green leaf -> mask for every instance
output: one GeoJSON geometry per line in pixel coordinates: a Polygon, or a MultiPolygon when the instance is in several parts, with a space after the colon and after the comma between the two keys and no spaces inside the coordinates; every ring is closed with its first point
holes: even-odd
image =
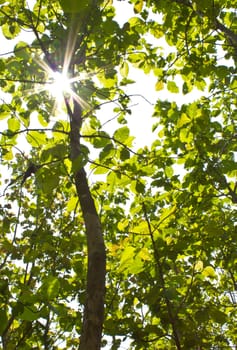
{"type": "Polygon", "coordinates": [[[169,178],[171,178],[173,175],[174,171],[172,166],[169,166],[165,167],[165,175],[169,178]]]}
{"type": "Polygon", "coordinates": [[[179,128],[186,124],[190,123],[191,120],[186,113],[182,113],[181,116],[178,121],[177,126],[179,128]]]}
{"type": "Polygon", "coordinates": [[[211,266],[207,266],[203,269],[202,274],[206,277],[216,278],[216,273],[213,267],[211,266]]]}
{"type": "Polygon", "coordinates": [[[129,222],[126,218],[125,220],[120,221],[117,226],[118,228],[118,230],[123,231],[124,231],[125,228],[128,227],[129,222]]]}
{"type": "Polygon", "coordinates": [[[63,159],[66,155],[68,151],[68,149],[66,145],[62,143],[59,143],[55,145],[54,146],[42,151],[42,155],[41,157],[43,162],[46,162],[55,159],[63,159]]]}
{"type": "Polygon", "coordinates": [[[9,115],[9,112],[7,111],[3,111],[1,112],[0,110],[0,120],[6,119],[9,115]]]}
{"type": "Polygon", "coordinates": [[[101,151],[99,155],[99,159],[101,162],[106,160],[107,159],[112,159],[115,155],[116,151],[112,143],[108,143],[101,151]]]}
{"type": "Polygon", "coordinates": [[[168,91],[170,91],[172,93],[177,93],[179,92],[179,88],[178,87],[174,81],[168,81],[167,83],[167,87],[168,91]]]}
{"type": "Polygon", "coordinates": [[[91,142],[92,142],[95,148],[103,148],[111,144],[111,140],[109,134],[105,132],[101,131],[95,135],[95,136],[91,138],[91,142]]]}
{"type": "Polygon", "coordinates": [[[125,61],[124,60],[120,68],[120,73],[123,78],[127,78],[129,71],[129,66],[127,62],[125,61]]]}
{"type": "Polygon", "coordinates": [[[49,279],[48,280],[47,296],[49,300],[53,300],[58,294],[59,293],[60,283],[58,279],[59,278],[55,278],[53,277],[49,279]]]}
{"type": "Polygon", "coordinates": [[[18,57],[22,58],[26,60],[28,60],[30,56],[30,52],[28,44],[22,41],[20,41],[15,45],[14,49],[14,53],[16,57],[18,57]]]}
{"type": "Polygon", "coordinates": [[[126,160],[130,158],[130,153],[128,149],[124,148],[122,148],[122,150],[120,152],[120,158],[122,161],[126,160]]]}
{"type": "Polygon", "coordinates": [[[0,72],[3,72],[5,69],[5,63],[2,58],[1,60],[0,58],[0,72]]]}
{"type": "Polygon", "coordinates": [[[37,172],[35,177],[36,181],[37,187],[42,190],[44,194],[48,194],[46,195],[52,194],[52,192],[59,184],[60,177],[60,173],[55,171],[54,171],[48,167],[45,166],[45,167],[39,169],[37,172]]]}
{"type": "Polygon", "coordinates": [[[143,194],[145,190],[145,186],[141,181],[137,181],[135,187],[137,193],[139,193],[143,194]]]}
{"type": "Polygon", "coordinates": [[[155,22],[151,24],[150,32],[156,39],[160,39],[163,35],[164,37],[164,33],[162,25],[159,24],[155,22]]]}
{"type": "Polygon", "coordinates": [[[117,177],[115,173],[112,171],[107,175],[107,179],[106,180],[109,186],[109,190],[112,192],[113,192],[116,186],[117,181],[117,177]]]}
{"type": "Polygon", "coordinates": [[[45,134],[41,132],[35,131],[30,131],[29,133],[28,131],[26,138],[29,144],[34,147],[37,147],[45,145],[47,142],[47,138],[45,134]]]}
{"type": "Polygon", "coordinates": [[[87,164],[88,160],[88,159],[87,155],[82,154],[81,153],[78,157],[72,160],[72,167],[71,169],[72,173],[76,173],[78,171],[87,164]]]}
{"type": "Polygon", "coordinates": [[[19,34],[21,30],[19,24],[18,26],[17,22],[12,22],[11,24],[7,23],[3,24],[1,28],[2,28],[2,32],[4,36],[8,39],[13,39],[19,34]]]}
{"type": "Polygon", "coordinates": [[[188,82],[185,82],[183,83],[182,92],[184,95],[187,94],[192,91],[193,87],[192,85],[187,83],[188,82]]]}
{"type": "Polygon", "coordinates": [[[160,80],[159,79],[155,85],[155,90],[158,91],[159,91],[163,90],[164,86],[164,85],[163,81],[160,80]]]}
{"type": "Polygon", "coordinates": [[[46,299],[49,300],[54,300],[57,296],[59,292],[60,284],[59,280],[57,277],[53,276],[47,276],[49,277],[45,278],[43,284],[41,288],[41,292],[46,299]]]}
{"type": "Polygon", "coordinates": [[[78,198],[73,196],[69,199],[69,200],[67,204],[67,211],[70,212],[74,211],[76,207],[78,204],[78,198]]]}
{"type": "Polygon", "coordinates": [[[127,269],[128,273],[133,274],[131,275],[135,274],[134,275],[138,274],[144,270],[144,262],[138,257],[136,257],[130,265],[129,264],[127,269]]]}
{"type": "Polygon", "coordinates": [[[209,310],[199,310],[195,313],[195,317],[199,323],[204,323],[204,322],[209,320],[209,310]]]}
{"type": "Polygon", "coordinates": [[[159,218],[159,222],[161,223],[167,219],[175,212],[177,208],[176,209],[176,205],[171,206],[170,208],[166,208],[161,211],[161,214],[159,218]]]}
{"type": "Polygon", "coordinates": [[[12,117],[8,119],[8,127],[10,131],[14,133],[15,132],[19,130],[20,128],[20,121],[16,118],[12,117]]]}
{"type": "Polygon", "coordinates": [[[193,140],[193,136],[191,132],[187,129],[186,128],[182,128],[181,130],[180,128],[180,138],[181,142],[185,143],[189,143],[193,140]]]}
{"type": "Polygon", "coordinates": [[[2,156],[4,160],[8,161],[13,159],[13,154],[12,150],[8,150],[10,151],[6,151],[2,152],[2,156]]]}
{"type": "Polygon", "coordinates": [[[127,138],[128,140],[129,134],[130,132],[128,127],[126,126],[120,128],[115,131],[113,136],[115,140],[120,141],[118,142],[126,143],[127,138]]]}
{"type": "Polygon", "coordinates": [[[40,312],[38,312],[37,308],[33,305],[32,305],[28,307],[24,307],[24,309],[23,313],[18,316],[19,319],[26,321],[34,321],[40,318],[41,316],[40,312]]]}
{"type": "Polygon", "coordinates": [[[95,166],[93,167],[94,171],[93,169],[93,174],[98,175],[106,174],[110,171],[107,167],[103,166],[95,166]]]}
{"type": "Polygon", "coordinates": [[[115,86],[117,81],[116,72],[114,71],[112,71],[106,74],[106,72],[99,72],[97,75],[98,78],[100,82],[103,86],[104,88],[109,89],[115,86]]]}
{"type": "Polygon", "coordinates": [[[121,255],[120,262],[120,269],[121,271],[126,268],[131,264],[131,262],[134,258],[135,253],[135,248],[131,246],[127,245],[129,246],[126,246],[121,255]]]}
{"type": "Polygon", "coordinates": [[[134,6],[134,12],[136,13],[140,13],[142,11],[143,7],[143,0],[136,0],[134,6]]]}

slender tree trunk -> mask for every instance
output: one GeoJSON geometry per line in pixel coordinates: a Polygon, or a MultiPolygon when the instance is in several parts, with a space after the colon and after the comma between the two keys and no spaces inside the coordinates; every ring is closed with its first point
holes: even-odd
{"type": "Polygon", "coordinates": [[[88,256],[87,285],[86,290],[86,299],[84,307],[83,323],[80,341],[79,350],[99,350],[101,346],[101,342],[104,314],[105,281],[106,267],[106,255],[104,241],[100,222],[90,190],[88,185],[86,173],[83,167],[77,170],[77,162],[80,155],[80,130],[82,122],[81,116],[82,112],[81,108],[78,103],[74,101],[73,111],[65,98],[67,109],[70,119],[70,135],[71,157],[72,163],[76,166],[76,170],[74,172],[74,178],[84,220],[86,229],[88,256]]]}

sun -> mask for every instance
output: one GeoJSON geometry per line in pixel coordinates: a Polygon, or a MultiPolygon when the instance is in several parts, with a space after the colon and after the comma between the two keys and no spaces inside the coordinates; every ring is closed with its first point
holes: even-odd
{"type": "Polygon", "coordinates": [[[79,104],[83,109],[89,109],[89,103],[82,98],[81,98],[76,90],[75,85],[81,84],[82,81],[88,79],[89,75],[83,72],[78,75],[71,76],[68,70],[68,64],[64,64],[62,70],[55,71],[43,60],[39,58],[35,58],[35,60],[45,73],[46,78],[44,82],[39,85],[35,88],[34,92],[39,93],[43,91],[47,92],[48,94],[54,101],[52,112],[53,115],[58,112],[65,112],[65,107],[66,99],[71,105],[75,102],[79,104]]]}
{"type": "Polygon", "coordinates": [[[47,89],[50,94],[58,103],[63,102],[65,96],[69,96],[73,94],[72,88],[72,84],[71,80],[67,75],[66,73],[62,72],[57,72],[51,71],[50,74],[49,78],[50,82],[48,85],[47,89]]]}

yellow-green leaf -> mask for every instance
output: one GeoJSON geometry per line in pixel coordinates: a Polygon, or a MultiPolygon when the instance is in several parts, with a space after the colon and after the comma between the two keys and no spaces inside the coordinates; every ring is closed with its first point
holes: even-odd
{"type": "Polygon", "coordinates": [[[46,144],[46,138],[45,134],[37,131],[32,131],[27,134],[26,138],[29,143],[30,144],[34,147],[38,147],[43,145],[46,144]]]}
{"type": "Polygon", "coordinates": [[[169,166],[165,167],[165,174],[168,178],[172,177],[172,176],[174,172],[172,166],[169,166]]]}
{"type": "Polygon", "coordinates": [[[209,277],[214,278],[216,277],[216,274],[214,268],[210,266],[206,266],[208,267],[205,267],[202,273],[205,277],[209,277]]]}
{"type": "Polygon", "coordinates": [[[163,89],[164,88],[164,84],[163,81],[160,80],[159,79],[155,85],[156,92],[157,91],[159,91],[163,89]]]}
{"type": "Polygon", "coordinates": [[[127,78],[129,71],[129,66],[127,62],[123,62],[120,69],[120,73],[123,78],[127,78]]]}
{"type": "Polygon", "coordinates": [[[188,124],[191,120],[186,113],[182,113],[180,118],[179,119],[177,123],[177,127],[179,128],[186,124],[188,124]]]}
{"type": "Polygon", "coordinates": [[[13,117],[9,119],[8,120],[8,127],[11,132],[15,132],[15,131],[19,130],[20,126],[20,123],[18,119],[13,117]]]}
{"type": "Polygon", "coordinates": [[[174,81],[168,81],[167,83],[167,87],[168,91],[170,91],[172,93],[178,93],[179,91],[179,89],[177,85],[174,81]]]}
{"type": "Polygon", "coordinates": [[[135,248],[131,246],[126,246],[121,256],[120,262],[120,266],[125,266],[125,265],[127,266],[128,261],[130,264],[131,259],[135,258],[134,257],[134,254],[135,248]]]}
{"type": "Polygon", "coordinates": [[[143,0],[137,0],[134,6],[134,12],[136,13],[140,13],[142,11],[143,7],[143,0]]]}
{"type": "Polygon", "coordinates": [[[194,267],[194,270],[197,272],[201,272],[203,269],[203,263],[200,259],[199,261],[197,261],[194,267]]]}

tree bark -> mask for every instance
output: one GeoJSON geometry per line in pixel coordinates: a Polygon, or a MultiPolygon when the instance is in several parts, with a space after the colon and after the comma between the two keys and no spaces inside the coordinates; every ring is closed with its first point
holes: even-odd
{"type": "MultiPolygon", "coordinates": [[[[104,241],[100,221],[96,209],[94,201],[89,188],[86,173],[83,167],[82,167],[77,170],[77,164],[74,173],[74,177],[77,193],[79,200],[85,224],[87,241],[88,257],[87,283],[86,290],[86,299],[84,307],[83,323],[82,327],[79,350],[99,350],[101,346],[101,342],[104,316],[105,279],[106,269],[106,254],[104,241]]],[[[80,131],[82,123],[82,109],[76,101],[73,102],[73,111],[71,108],[68,100],[65,97],[65,101],[70,120],[70,136],[71,156],[72,164],[77,163],[78,159],[81,155],[80,148],[80,131]]]]}

